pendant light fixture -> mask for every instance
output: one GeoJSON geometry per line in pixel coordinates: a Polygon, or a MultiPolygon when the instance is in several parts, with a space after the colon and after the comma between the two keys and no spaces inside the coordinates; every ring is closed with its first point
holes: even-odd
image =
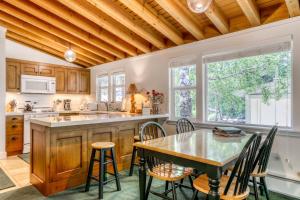
{"type": "Polygon", "coordinates": [[[69,49],[66,50],[64,56],[65,60],[67,60],[69,62],[74,62],[76,59],[76,54],[71,48],[70,46],[69,49]]]}
{"type": "Polygon", "coordinates": [[[202,13],[206,11],[208,9],[212,2],[212,0],[187,0],[187,3],[190,10],[195,13],[202,13]]]}

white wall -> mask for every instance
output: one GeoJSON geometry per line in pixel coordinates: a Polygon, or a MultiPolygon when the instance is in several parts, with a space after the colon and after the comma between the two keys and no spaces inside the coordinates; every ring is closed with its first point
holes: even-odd
{"type": "MultiPolygon", "coordinates": [[[[95,79],[97,75],[111,70],[122,69],[126,72],[126,84],[133,82],[137,83],[138,87],[149,89],[158,89],[168,95],[168,69],[170,60],[180,58],[178,57],[196,56],[196,60],[198,77],[200,77],[200,80],[198,79],[199,88],[202,88],[202,57],[206,55],[228,51],[232,51],[245,48],[253,47],[281,39],[282,37],[293,36],[293,46],[294,50],[293,61],[293,102],[295,103],[292,109],[293,113],[292,120],[293,130],[300,131],[300,79],[297,77],[300,72],[300,17],[297,17],[275,23],[254,28],[205,40],[177,47],[159,51],[152,53],[105,64],[100,65],[92,68],[92,80],[91,89],[92,93],[95,93],[95,79]],[[296,105],[299,101],[299,106],[296,105]]],[[[203,121],[203,93],[202,89],[198,94],[197,106],[197,110],[199,114],[198,118],[203,121]]],[[[169,105],[164,105],[166,111],[169,105]]]]}
{"type": "Polygon", "coordinates": [[[5,144],[5,101],[6,83],[6,78],[5,74],[6,74],[5,54],[5,37],[6,29],[0,27],[0,159],[4,157],[6,157],[5,144]]]}
{"type": "MultiPolygon", "coordinates": [[[[189,56],[196,57],[198,79],[198,85],[200,89],[197,96],[197,108],[199,121],[204,123],[203,116],[203,98],[205,95],[202,89],[203,80],[202,57],[206,55],[228,51],[232,51],[240,49],[253,47],[278,40],[286,37],[291,36],[293,40],[293,81],[292,100],[293,104],[292,109],[292,131],[296,132],[292,136],[288,133],[284,136],[282,135],[277,137],[273,149],[271,165],[272,173],[282,177],[286,177],[300,181],[300,161],[296,156],[300,149],[300,81],[299,77],[300,71],[300,17],[298,17],[262,26],[205,40],[177,47],[159,51],[152,53],[101,65],[93,67],[91,71],[92,77],[91,91],[95,95],[96,87],[95,80],[97,76],[103,73],[118,69],[123,69],[126,74],[126,85],[134,81],[139,88],[154,89],[160,90],[168,96],[168,88],[169,82],[168,69],[170,60],[189,56]]],[[[272,190],[300,197],[300,185],[292,182],[268,179],[270,186],[272,190]]],[[[166,102],[163,109],[168,110],[168,106],[166,102]]]]}
{"type": "Polygon", "coordinates": [[[37,50],[20,44],[8,39],[6,39],[6,46],[5,48],[6,58],[12,58],[24,60],[39,62],[53,64],[69,66],[77,67],[79,66],[74,64],[50,55],[37,50]]]}

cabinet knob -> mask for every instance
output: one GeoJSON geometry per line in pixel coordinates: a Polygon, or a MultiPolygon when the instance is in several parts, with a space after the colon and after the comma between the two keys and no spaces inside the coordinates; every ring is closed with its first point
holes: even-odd
{"type": "Polygon", "coordinates": [[[12,137],[11,140],[14,141],[17,139],[14,137],[12,137]]]}
{"type": "Polygon", "coordinates": [[[18,119],[14,117],[13,119],[12,117],[12,120],[16,120],[18,119]]]}
{"type": "Polygon", "coordinates": [[[12,125],[12,128],[17,128],[17,125],[12,125]]]}

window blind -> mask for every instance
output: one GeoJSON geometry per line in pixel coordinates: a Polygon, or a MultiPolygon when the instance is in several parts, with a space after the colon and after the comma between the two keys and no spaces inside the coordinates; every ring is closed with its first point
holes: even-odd
{"type": "Polygon", "coordinates": [[[180,57],[171,59],[169,62],[169,67],[171,68],[175,68],[184,66],[195,65],[196,63],[196,56],[183,56],[185,57],[180,57]]]}
{"type": "Polygon", "coordinates": [[[284,41],[276,43],[270,44],[265,45],[247,49],[242,50],[218,54],[204,56],[203,58],[203,62],[204,64],[217,62],[231,60],[246,57],[256,56],[266,54],[273,53],[277,52],[290,51],[292,47],[292,41],[290,40],[288,41],[284,41]]]}

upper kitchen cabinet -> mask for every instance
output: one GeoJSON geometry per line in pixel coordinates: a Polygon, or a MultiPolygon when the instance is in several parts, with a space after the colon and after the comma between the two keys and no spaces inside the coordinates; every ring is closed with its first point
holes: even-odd
{"type": "Polygon", "coordinates": [[[57,93],[61,93],[62,94],[67,93],[67,70],[65,68],[61,67],[56,67],[55,69],[56,85],[56,91],[57,93]]]}
{"type": "Polygon", "coordinates": [[[6,63],[7,61],[7,92],[20,92],[21,80],[21,75],[28,75],[41,76],[56,77],[56,92],[62,94],[90,94],[90,71],[85,69],[68,67],[55,65],[41,63],[37,63],[33,62],[7,58],[6,63]]]}
{"type": "Polygon", "coordinates": [[[79,71],[76,69],[67,69],[67,93],[75,94],[79,93],[79,71]]]}
{"type": "Polygon", "coordinates": [[[40,65],[39,64],[38,71],[39,76],[43,76],[54,77],[55,75],[55,68],[50,66],[40,65]]]}
{"type": "Polygon", "coordinates": [[[37,76],[39,73],[38,66],[37,64],[27,63],[21,63],[21,74],[24,75],[33,75],[37,76]]]}
{"type": "Polygon", "coordinates": [[[84,94],[89,94],[90,92],[90,71],[86,70],[81,70],[79,73],[79,93],[84,94]]]}
{"type": "Polygon", "coordinates": [[[20,78],[21,70],[20,63],[12,61],[7,61],[6,66],[6,78],[7,76],[6,83],[7,91],[12,92],[19,92],[20,90],[20,78]]]}

